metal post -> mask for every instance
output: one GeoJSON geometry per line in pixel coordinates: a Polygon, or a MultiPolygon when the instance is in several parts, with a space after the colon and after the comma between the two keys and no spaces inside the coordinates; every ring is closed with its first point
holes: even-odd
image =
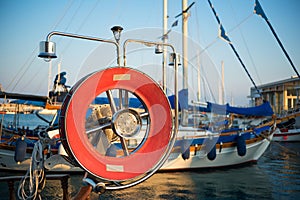
{"type": "MultiPolygon", "coordinates": [[[[183,65],[183,89],[186,90],[188,89],[188,45],[187,41],[188,31],[188,26],[187,22],[189,15],[188,17],[188,12],[182,12],[182,55],[183,59],[182,63],[183,65]]],[[[182,109],[181,118],[181,124],[183,125],[187,125],[188,123],[188,110],[184,109],[182,109]]],[[[187,0],[182,0],[182,11],[185,11],[187,8],[187,0]]],[[[186,98],[188,98],[187,96],[186,98]]]]}
{"type": "Polygon", "coordinates": [[[48,33],[46,40],[47,41],[49,42],[52,36],[57,35],[62,36],[75,38],[82,39],[90,40],[94,41],[110,43],[115,45],[117,50],[117,64],[120,65],[120,48],[118,43],[112,40],[110,40],[99,38],[88,36],[79,35],[75,34],[59,32],[55,31],[48,33]]]}
{"type": "MultiPolygon", "coordinates": [[[[168,4],[167,0],[164,0],[163,3],[163,43],[167,43],[168,36],[167,35],[168,19],[167,8],[168,4]]],[[[167,64],[167,47],[165,46],[163,46],[163,61],[162,66],[163,64],[162,71],[163,75],[162,79],[163,89],[165,92],[165,94],[167,89],[166,86],[166,82],[167,64]]]]}

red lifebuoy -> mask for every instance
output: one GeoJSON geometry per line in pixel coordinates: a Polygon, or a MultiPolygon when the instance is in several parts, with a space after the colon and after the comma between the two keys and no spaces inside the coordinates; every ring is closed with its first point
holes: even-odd
{"type": "Polygon", "coordinates": [[[70,95],[65,100],[63,104],[60,120],[60,135],[66,151],[71,157],[75,158],[79,165],[91,174],[99,178],[111,181],[123,181],[135,178],[150,171],[158,164],[166,152],[167,147],[170,141],[172,133],[172,115],[170,105],[167,97],[158,84],[145,74],[134,69],[122,67],[116,67],[99,71],[89,75],[80,80],[70,91],[70,95]],[[112,89],[120,89],[129,91],[138,97],[143,103],[149,112],[150,126],[147,136],[141,146],[132,153],[127,156],[119,157],[108,157],[97,152],[88,139],[85,128],[86,112],[90,104],[99,94],[112,89]]]}

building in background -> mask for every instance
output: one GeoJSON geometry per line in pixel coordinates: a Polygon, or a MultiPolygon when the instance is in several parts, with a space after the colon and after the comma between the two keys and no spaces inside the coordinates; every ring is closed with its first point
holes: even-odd
{"type": "Polygon", "coordinates": [[[287,111],[295,109],[300,107],[300,81],[299,77],[295,76],[291,77],[291,78],[265,84],[258,86],[258,88],[261,94],[261,97],[258,93],[257,90],[253,87],[250,88],[250,96],[249,96],[252,106],[257,105],[259,105],[262,100],[264,100],[269,101],[275,113],[280,114],[287,111]]]}

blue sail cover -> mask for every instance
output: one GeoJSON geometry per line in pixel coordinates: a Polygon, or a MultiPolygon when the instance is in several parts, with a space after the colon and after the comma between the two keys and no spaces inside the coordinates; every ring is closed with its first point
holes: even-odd
{"type": "MultiPolygon", "coordinates": [[[[188,100],[188,90],[186,89],[184,89],[179,91],[179,110],[184,109],[188,110],[189,109],[188,100]]],[[[129,98],[129,107],[138,108],[144,108],[144,107],[141,101],[137,98],[129,98]]],[[[109,101],[107,97],[96,97],[94,101],[94,103],[99,104],[109,104],[109,101]]],[[[175,96],[173,95],[171,95],[167,97],[169,101],[172,109],[176,108],[175,107],[175,96]]],[[[119,100],[118,98],[114,98],[114,101],[117,107],[119,104],[119,100]]]]}
{"type": "MultiPolygon", "coordinates": [[[[264,103],[258,106],[252,107],[235,107],[231,106],[228,104],[222,105],[209,102],[207,102],[207,107],[199,107],[201,106],[196,107],[196,110],[203,112],[215,113],[217,114],[226,115],[230,113],[243,115],[250,116],[272,116],[274,113],[269,103],[270,102],[265,101],[264,103]]],[[[179,110],[184,109],[195,110],[195,106],[189,105],[188,102],[188,90],[184,89],[179,91],[179,110]]],[[[138,98],[129,98],[129,107],[139,108],[143,108],[143,104],[141,102],[138,98]]],[[[97,97],[94,103],[101,104],[108,104],[109,102],[107,98],[108,97],[97,97]]],[[[174,109],[175,108],[174,95],[170,95],[172,96],[168,96],[169,101],[171,105],[171,108],[174,109]]],[[[114,99],[117,106],[118,106],[118,98],[114,99]]]]}
{"type": "Polygon", "coordinates": [[[228,114],[230,113],[243,115],[250,116],[271,116],[274,114],[273,110],[270,105],[269,102],[265,101],[264,103],[258,106],[252,107],[235,107],[228,105],[230,104],[221,105],[208,102],[208,104],[206,108],[200,108],[200,111],[211,112],[219,114],[228,114]]]}
{"type": "MultiPolygon", "coordinates": [[[[188,110],[189,107],[188,102],[188,89],[183,89],[179,91],[178,94],[179,110],[184,109],[188,110]]],[[[168,96],[168,99],[171,105],[171,108],[174,109],[175,107],[175,95],[170,95],[172,96],[168,96]]]]}
{"type": "Polygon", "coordinates": [[[228,112],[244,115],[262,116],[272,116],[274,114],[273,110],[270,105],[270,103],[266,101],[262,104],[258,106],[254,107],[242,108],[228,106],[228,112]]]}
{"type": "MultiPolygon", "coordinates": [[[[129,98],[129,107],[138,108],[143,108],[143,104],[141,102],[138,98],[129,98]]],[[[97,97],[96,99],[95,97],[94,103],[99,104],[109,104],[109,101],[107,97],[97,97]]],[[[114,98],[114,103],[115,101],[116,106],[119,106],[119,100],[118,98],[114,98]]]]}

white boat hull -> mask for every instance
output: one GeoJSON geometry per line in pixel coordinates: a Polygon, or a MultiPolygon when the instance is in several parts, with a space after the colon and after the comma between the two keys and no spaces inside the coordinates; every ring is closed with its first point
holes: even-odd
{"type": "MultiPolygon", "coordinates": [[[[192,151],[190,154],[190,158],[185,160],[182,158],[181,153],[171,153],[169,158],[166,162],[162,167],[161,170],[183,170],[188,169],[209,168],[213,168],[230,166],[244,164],[242,163],[255,162],[260,158],[267,148],[270,142],[266,139],[247,145],[247,150],[245,156],[239,156],[237,152],[237,148],[235,147],[222,148],[221,153],[217,148],[217,157],[213,160],[209,160],[206,155],[200,155],[200,151],[197,152],[196,155],[192,151]]],[[[28,153],[26,160],[17,165],[14,159],[14,152],[12,151],[0,149],[0,170],[26,171],[29,167],[30,163],[30,156],[28,153]]],[[[80,172],[83,170],[79,167],[75,167],[66,161],[63,157],[59,155],[55,155],[55,156],[45,161],[45,165],[49,171],[54,172],[80,172]]]]}
{"type": "MultiPolygon", "coordinates": [[[[242,163],[254,162],[258,160],[266,150],[272,138],[273,134],[272,134],[267,138],[252,142],[246,145],[246,155],[242,156],[238,155],[237,146],[225,147],[221,148],[221,152],[217,147],[216,152],[216,158],[213,160],[209,160],[206,154],[204,156],[202,151],[194,151],[190,150],[190,156],[188,159],[184,160],[181,153],[177,151],[172,152],[167,160],[160,170],[179,170],[205,168],[213,168],[230,166],[244,164],[242,163]]],[[[28,169],[30,164],[30,154],[27,154],[26,160],[19,164],[16,163],[14,159],[14,151],[10,150],[0,149],[0,169],[5,170],[11,170],[24,171],[28,169]]],[[[79,167],[75,167],[64,159],[60,154],[51,157],[45,160],[45,168],[52,172],[80,172],[83,170],[79,167]]],[[[185,129],[184,131],[179,131],[178,136],[179,138],[200,136],[201,135],[207,138],[208,136],[204,136],[206,133],[202,131],[196,131],[196,129],[190,127],[185,129]]],[[[278,134],[280,130],[276,129],[274,134],[278,134]]]]}
{"type": "MultiPolygon", "coordinates": [[[[10,150],[0,149],[0,168],[2,172],[2,170],[15,171],[27,171],[29,168],[31,160],[31,154],[26,154],[25,160],[20,163],[17,163],[14,159],[14,151],[10,150]]],[[[54,155],[45,161],[45,168],[52,172],[56,173],[57,172],[79,172],[83,170],[79,167],[75,167],[65,160],[62,156],[58,155],[54,155]]]]}
{"type": "Polygon", "coordinates": [[[282,132],[282,131],[278,133],[274,134],[273,141],[277,141],[281,142],[279,141],[293,142],[300,141],[300,129],[288,129],[288,131],[286,132],[282,132]]]}
{"type": "Polygon", "coordinates": [[[209,168],[213,168],[230,166],[237,165],[250,162],[254,162],[258,160],[266,150],[270,143],[267,139],[265,139],[258,142],[251,144],[247,145],[247,151],[245,156],[240,156],[238,155],[236,147],[223,148],[220,153],[217,148],[217,157],[213,160],[209,160],[206,155],[201,155],[197,152],[195,156],[192,151],[190,158],[186,160],[183,159],[179,153],[175,154],[176,153],[170,155],[170,158],[175,157],[175,159],[170,159],[163,165],[162,170],[179,170],[188,169],[209,168]]]}

